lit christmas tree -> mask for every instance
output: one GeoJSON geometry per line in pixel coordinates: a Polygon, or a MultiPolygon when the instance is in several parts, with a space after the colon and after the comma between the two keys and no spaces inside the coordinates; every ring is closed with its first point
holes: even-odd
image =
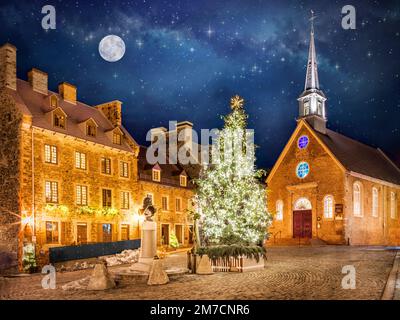
{"type": "Polygon", "coordinates": [[[248,117],[243,108],[243,99],[238,96],[231,98],[232,112],[223,118],[225,127],[220,131],[212,149],[212,164],[203,171],[198,183],[197,195],[200,212],[200,220],[202,245],[230,245],[234,244],[251,245],[262,243],[271,219],[266,206],[266,190],[259,180],[264,171],[255,169],[254,144],[252,131],[246,130],[248,117]]]}

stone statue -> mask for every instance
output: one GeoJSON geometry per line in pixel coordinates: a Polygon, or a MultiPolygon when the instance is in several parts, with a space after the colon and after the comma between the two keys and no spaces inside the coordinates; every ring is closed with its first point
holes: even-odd
{"type": "Polygon", "coordinates": [[[153,217],[156,211],[155,207],[153,206],[151,197],[147,195],[143,202],[143,212],[146,218],[142,225],[141,244],[141,252],[139,262],[146,263],[152,263],[154,257],[157,253],[157,223],[153,221],[153,217]]]}

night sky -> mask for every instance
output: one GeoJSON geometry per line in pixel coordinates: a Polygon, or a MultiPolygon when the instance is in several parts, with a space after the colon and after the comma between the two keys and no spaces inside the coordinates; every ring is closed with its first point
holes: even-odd
{"type": "Polygon", "coordinates": [[[400,1],[290,1],[216,0],[120,1],[2,1],[0,3],[0,43],[9,42],[18,47],[18,77],[24,79],[28,70],[33,66],[49,73],[49,88],[56,92],[58,83],[66,81],[78,86],[78,100],[93,105],[117,99],[123,101],[123,123],[139,143],[146,144],[145,135],[151,127],[168,126],[168,120],[188,120],[194,123],[196,129],[222,127],[220,115],[228,113],[230,97],[235,94],[243,95],[249,118],[249,127],[255,129],[258,166],[271,167],[295,128],[298,109],[297,98],[304,88],[310,25],[310,8],[316,12],[315,31],[320,83],[327,97],[328,127],[365,143],[378,147],[400,160],[400,1]],[[120,36],[126,44],[126,55],[118,62],[110,63],[100,57],[98,47],[100,40],[109,33],[120,36]],[[347,4],[355,5],[357,15],[356,30],[344,30],[341,26],[341,8],[347,4]],[[45,30],[41,28],[42,6],[48,4],[55,5],[57,24],[56,30],[45,30]]]}

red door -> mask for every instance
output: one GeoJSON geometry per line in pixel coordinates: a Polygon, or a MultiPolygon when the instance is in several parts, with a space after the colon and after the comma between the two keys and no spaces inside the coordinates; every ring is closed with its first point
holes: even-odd
{"type": "Polygon", "coordinates": [[[311,238],[312,236],[312,214],[311,210],[301,210],[297,211],[293,211],[293,237],[295,238],[299,237],[304,238],[311,238]]]}

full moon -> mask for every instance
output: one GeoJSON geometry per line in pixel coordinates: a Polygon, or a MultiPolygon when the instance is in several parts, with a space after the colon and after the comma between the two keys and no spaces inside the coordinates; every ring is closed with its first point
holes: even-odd
{"type": "Polygon", "coordinates": [[[125,52],[125,44],[123,40],[119,37],[115,35],[108,35],[101,40],[99,44],[99,52],[102,58],[107,61],[110,62],[115,62],[119,60],[124,56],[125,52]]]}

